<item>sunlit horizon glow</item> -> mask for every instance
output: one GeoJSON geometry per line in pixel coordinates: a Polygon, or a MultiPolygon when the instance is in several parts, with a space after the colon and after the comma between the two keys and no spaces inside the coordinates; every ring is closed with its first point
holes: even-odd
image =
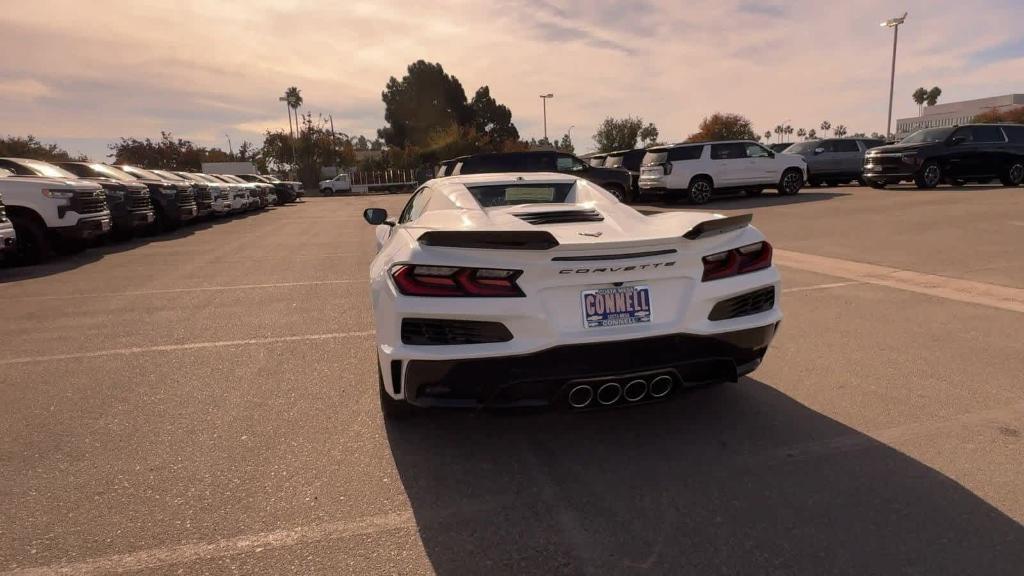
{"type": "Polygon", "coordinates": [[[202,145],[227,149],[226,133],[237,147],[242,140],[258,142],[265,129],[287,129],[288,121],[279,98],[289,85],[299,86],[305,101],[303,112],[333,116],[337,131],[372,138],[384,122],[380,94],[390,76],[401,76],[417,58],[440,63],[461,81],[469,98],[479,85],[490,85],[492,96],[510,108],[523,138],[539,138],[543,131],[540,94],[556,94],[547,102],[548,132],[553,140],[575,125],[572,134],[578,153],[593,149],[592,133],[605,117],[639,116],[659,126],[662,141],[678,141],[695,131],[700,118],[717,111],[745,114],[761,134],[788,118],[794,128],[816,128],[825,119],[852,132],[885,132],[891,32],[878,23],[908,10],[911,15],[901,27],[893,118],[916,115],[918,109],[909,96],[919,86],[943,88],[942,102],[1024,92],[1024,44],[1019,37],[1020,4],[1011,0],[988,0],[970,3],[912,1],[900,6],[878,0],[850,3],[718,1],[700,2],[525,0],[498,2],[457,2],[262,0],[155,2],[44,0],[6,5],[0,47],[7,56],[0,67],[0,134],[34,136],[103,161],[107,144],[121,137],[156,138],[164,130],[202,145]]]}

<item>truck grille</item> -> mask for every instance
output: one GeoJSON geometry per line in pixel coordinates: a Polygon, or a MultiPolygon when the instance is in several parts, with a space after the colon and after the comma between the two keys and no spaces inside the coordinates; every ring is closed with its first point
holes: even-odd
{"type": "Polygon", "coordinates": [[[200,188],[196,193],[195,197],[197,205],[203,208],[208,208],[212,206],[213,196],[212,191],[208,188],[200,188]]]}
{"type": "Polygon", "coordinates": [[[773,308],[775,303],[775,287],[767,287],[719,302],[714,306],[709,315],[708,319],[712,321],[731,319],[755,314],[767,311],[773,308]]]}
{"type": "Polygon", "coordinates": [[[106,193],[102,190],[76,190],[70,204],[69,209],[79,214],[90,214],[101,213],[107,210],[106,193]]]}
{"type": "Polygon", "coordinates": [[[129,191],[127,194],[126,201],[127,207],[129,211],[146,211],[152,209],[152,204],[148,190],[142,190],[138,191],[129,191]]]}
{"type": "Polygon", "coordinates": [[[196,205],[196,200],[195,193],[190,189],[185,190],[179,190],[176,196],[177,202],[179,207],[190,207],[196,205]]]}
{"type": "Polygon", "coordinates": [[[865,165],[872,165],[890,168],[903,166],[902,159],[900,155],[874,155],[865,157],[865,165]]]}

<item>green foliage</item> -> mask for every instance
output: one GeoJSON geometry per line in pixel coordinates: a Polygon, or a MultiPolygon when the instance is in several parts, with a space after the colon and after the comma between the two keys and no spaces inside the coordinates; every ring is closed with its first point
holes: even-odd
{"type": "Polygon", "coordinates": [[[462,86],[458,79],[446,73],[441,65],[418,60],[408,66],[407,73],[401,80],[391,77],[382,93],[385,109],[385,120],[388,126],[379,130],[378,134],[388,146],[399,148],[424,146],[437,130],[444,130],[452,124],[465,128],[472,124],[473,112],[468,103],[462,86]]]}
{"type": "Polygon", "coordinates": [[[926,97],[926,102],[927,106],[934,106],[937,102],[942,93],[942,89],[936,86],[928,90],[926,97]]]}
{"type": "Polygon", "coordinates": [[[609,116],[602,123],[593,137],[599,152],[608,152],[636,148],[638,140],[646,147],[655,143],[659,134],[656,126],[652,123],[644,124],[642,118],[636,117],[629,117],[618,119],[609,116]]]}
{"type": "Polygon", "coordinates": [[[1024,107],[1017,108],[1003,111],[993,110],[989,110],[976,116],[973,121],[980,123],[1024,123],[1024,107]]]}
{"type": "Polygon", "coordinates": [[[82,155],[73,155],[53,143],[44,144],[32,135],[25,137],[11,136],[0,138],[0,157],[11,157],[28,158],[46,161],[86,161],[86,157],[82,155]]]}
{"type": "MultiPolygon", "coordinates": [[[[703,119],[699,126],[698,132],[690,135],[686,141],[691,142],[701,142],[719,140],[757,140],[757,136],[754,132],[750,120],[740,114],[724,113],[715,113],[703,119]]],[[[776,134],[783,134],[784,127],[776,126],[776,134]]]]}
{"type": "Polygon", "coordinates": [[[499,103],[492,97],[488,86],[483,86],[478,89],[469,105],[473,116],[473,125],[482,145],[487,148],[501,147],[502,143],[519,140],[519,132],[511,120],[511,113],[508,107],[499,103]]]}
{"type": "Polygon", "coordinates": [[[203,162],[223,162],[233,160],[229,154],[217,148],[208,148],[197,146],[189,140],[176,139],[168,132],[161,132],[161,139],[154,141],[148,138],[141,140],[134,138],[122,138],[109,146],[116,164],[131,164],[151,168],[194,171],[200,169],[203,162]]]}

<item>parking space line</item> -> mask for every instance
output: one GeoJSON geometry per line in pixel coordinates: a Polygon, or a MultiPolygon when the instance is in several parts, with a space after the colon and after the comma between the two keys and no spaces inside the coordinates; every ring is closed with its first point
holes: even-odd
{"type": "Polygon", "coordinates": [[[865,263],[777,249],[773,252],[775,263],[782,266],[807,271],[924,294],[937,297],[1024,313],[1024,289],[1010,287],[936,275],[865,263]]]}
{"type": "Polygon", "coordinates": [[[365,283],[369,281],[364,279],[356,280],[349,279],[345,280],[333,280],[298,282],[218,286],[145,290],[101,293],[55,295],[3,297],[5,301],[26,300],[55,300],[81,298],[110,297],[192,292],[274,288],[325,285],[360,283],[365,283]]]}
{"type": "Polygon", "coordinates": [[[847,282],[829,283],[816,285],[795,287],[781,290],[784,293],[807,291],[835,288],[853,285],[862,284],[860,281],[849,281],[847,282]]]}
{"type": "Polygon", "coordinates": [[[201,342],[185,344],[178,344],[103,350],[87,352],[42,356],[23,357],[0,360],[0,366],[7,365],[109,356],[137,354],[142,353],[190,350],[221,347],[311,341],[374,335],[374,330],[363,331],[319,334],[221,341],[201,342]]]}

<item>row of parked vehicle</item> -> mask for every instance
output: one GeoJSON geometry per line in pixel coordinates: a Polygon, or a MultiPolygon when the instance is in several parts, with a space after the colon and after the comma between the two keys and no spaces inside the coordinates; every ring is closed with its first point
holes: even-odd
{"type": "Polygon", "coordinates": [[[780,153],[757,142],[740,140],[676,144],[590,155],[584,159],[565,152],[549,151],[464,156],[439,163],[436,177],[487,172],[570,172],[600,185],[626,203],[648,196],[685,199],[694,204],[704,204],[718,194],[741,192],[754,197],[770,187],[782,195],[796,194],[805,186],[833,186],[853,182],[880,188],[902,182],[912,182],[924,189],[944,183],[959,185],[972,182],[985,183],[997,180],[1006,186],[1019,186],[1024,180],[1024,126],[1011,124],[978,124],[920,130],[894,145],[872,138],[834,138],[794,143],[780,153]]]}
{"type": "Polygon", "coordinates": [[[88,162],[48,162],[23,158],[0,158],[0,258],[10,263],[25,265],[39,263],[55,252],[65,254],[81,251],[100,238],[126,239],[139,234],[156,234],[169,231],[196,219],[240,213],[295,201],[303,195],[302,183],[282,181],[271,175],[230,175],[197,173],[88,162]]]}

